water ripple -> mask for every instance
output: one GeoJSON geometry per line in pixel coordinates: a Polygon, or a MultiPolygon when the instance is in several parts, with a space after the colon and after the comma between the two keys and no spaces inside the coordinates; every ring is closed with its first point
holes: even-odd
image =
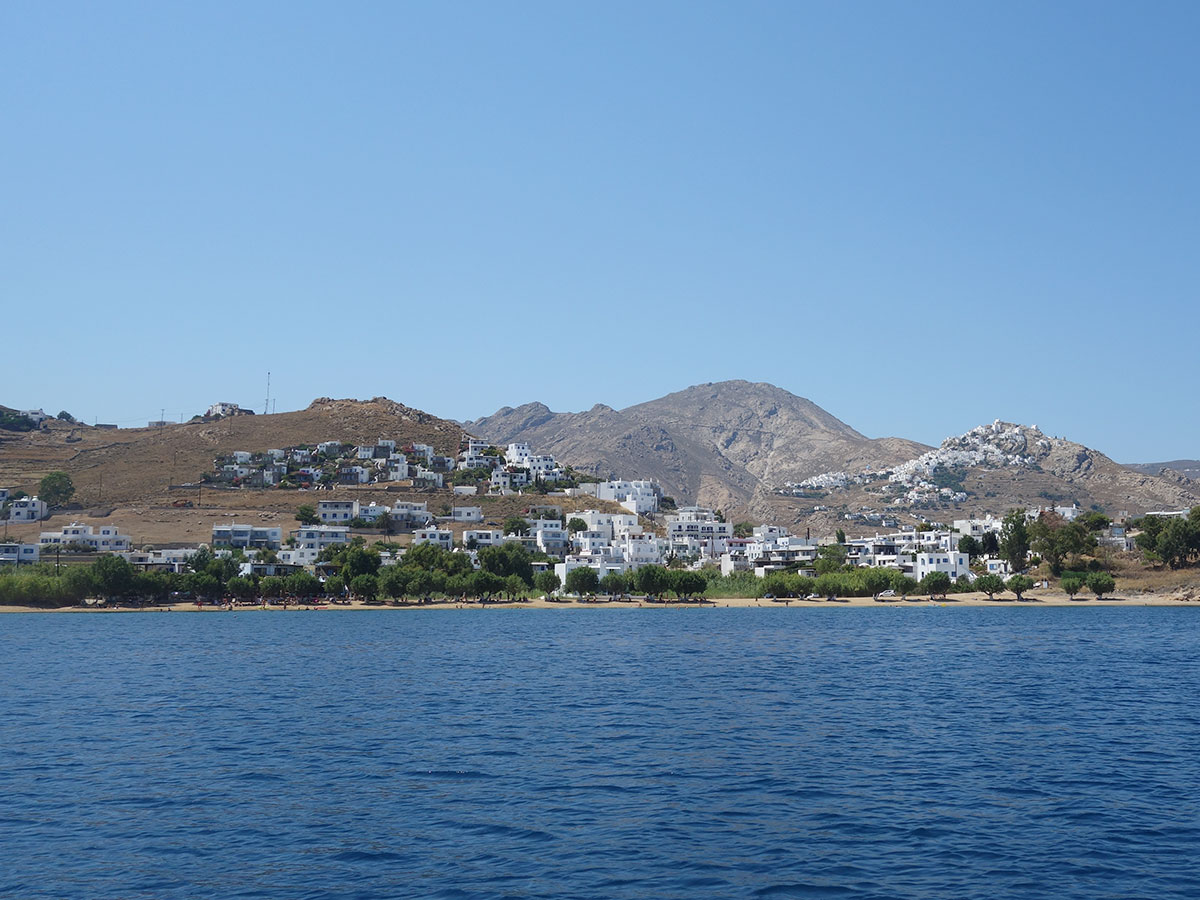
{"type": "Polygon", "coordinates": [[[826,898],[1192,898],[1200,894],[1194,847],[1200,840],[1200,620],[1188,610],[1030,609],[920,610],[699,610],[685,616],[635,610],[484,616],[448,612],[283,616],[0,616],[4,767],[0,767],[0,895],[27,898],[396,898],[722,898],[738,896],[826,898]]]}

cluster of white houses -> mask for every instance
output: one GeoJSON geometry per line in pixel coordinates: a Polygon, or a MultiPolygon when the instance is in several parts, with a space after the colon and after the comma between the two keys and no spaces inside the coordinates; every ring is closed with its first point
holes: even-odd
{"type": "MultiPolygon", "coordinates": [[[[535,454],[527,442],[511,442],[503,452],[486,441],[464,436],[457,458],[438,454],[431,445],[416,443],[399,447],[394,439],[381,438],[369,445],[352,445],[337,441],[326,441],[315,445],[257,452],[237,451],[214,460],[214,472],[209,479],[241,486],[268,487],[287,482],[298,485],[362,485],[389,482],[407,483],[418,488],[442,488],[449,473],[459,471],[478,473],[478,482],[486,481],[488,493],[501,495],[516,493],[539,482],[551,487],[567,479],[566,469],[550,454],[535,454]]],[[[661,490],[654,482],[642,480],[624,481],[587,482],[564,490],[569,495],[585,495],[616,502],[636,515],[657,512],[661,490]]],[[[456,494],[475,495],[480,488],[475,484],[454,486],[456,494]]]]}

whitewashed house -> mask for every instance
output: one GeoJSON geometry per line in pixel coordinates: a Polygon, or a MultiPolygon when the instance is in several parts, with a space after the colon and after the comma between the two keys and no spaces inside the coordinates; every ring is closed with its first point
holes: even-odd
{"type": "Polygon", "coordinates": [[[104,525],[97,529],[90,525],[74,522],[56,532],[42,532],[39,539],[39,544],[44,547],[68,545],[83,545],[96,552],[118,552],[130,550],[132,546],[132,541],[129,535],[120,533],[118,527],[113,525],[104,525]]]}
{"type": "Polygon", "coordinates": [[[450,530],[433,527],[415,530],[413,534],[412,546],[416,546],[425,543],[432,543],[448,551],[453,548],[453,534],[450,530]]]}
{"type": "Polygon", "coordinates": [[[13,565],[33,564],[39,562],[40,554],[39,545],[16,542],[5,542],[0,544],[0,566],[13,565]]]}
{"type": "Polygon", "coordinates": [[[232,523],[217,524],[212,527],[212,546],[218,546],[239,548],[280,549],[282,542],[282,529],[278,527],[232,523]]]}
{"type": "Polygon", "coordinates": [[[317,511],[318,517],[322,523],[329,524],[345,523],[359,516],[360,506],[358,500],[320,500],[317,505],[317,511]]]}
{"type": "Polygon", "coordinates": [[[40,521],[47,517],[48,508],[45,502],[36,497],[26,497],[10,501],[8,519],[13,522],[25,522],[40,521]]]}

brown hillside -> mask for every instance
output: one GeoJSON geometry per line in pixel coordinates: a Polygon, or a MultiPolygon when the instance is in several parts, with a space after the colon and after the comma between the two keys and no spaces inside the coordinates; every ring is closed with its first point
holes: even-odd
{"type": "Polygon", "coordinates": [[[456,454],[462,431],[461,426],[384,398],[362,401],[320,398],[304,410],[265,416],[240,416],[163,427],[111,430],[69,425],[52,419],[43,430],[22,434],[0,433],[0,485],[36,493],[38,481],[49,471],[67,471],[76,486],[76,501],[85,506],[118,505],[150,501],[167,496],[167,484],[192,482],[211,470],[214,458],[238,450],[259,451],[331,440],[362,443],[390,437],[400,443],[423,442],[446,454],[456,454]]]}

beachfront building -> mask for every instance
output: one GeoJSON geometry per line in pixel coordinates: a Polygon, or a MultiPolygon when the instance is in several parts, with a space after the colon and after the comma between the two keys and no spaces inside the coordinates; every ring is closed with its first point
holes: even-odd
{"type": "Polygon", "coordinates": [[[359,516],[360,509],[358,500],[319,500],[317,506],[318,517],[322,523],[335,524],[347,522],[359,516]]]}
{"type": "Polygon", "coordinates": [[[217,524],[212,527],[212,545],[216,547],[278,549],[282,546],[282,529],[278,527],[232,523],[217,524]]]}
{"type": "Polygon", "coordinates": [[[39,545],[16,542],[5,542],[0,544],[0,566],[13,565],[33,564],[38,562],[40,557],[40,550],[39,545]]]}
{"type": "Polygon", "coordinates": [[[105,525],[97,529],[90,525],[74,522],[56,532],[42,532],[38,542],[44,547],[71,545],[85,547],[94,552],[118,552],[130,550],[133,545],[130,536],[119,532],[117,526],[105,525]]]}
{"type": "Polygon", "coordinates": [[[35,496],[22,498],[10,501],[8,509],[8,520],[14,522],[25,522],[40,521],[47,517],[48,509],[47,504],[35,496]]]}
{"type": "Polygon", "coordinates": [[[972,578],[969,567],[969,555],[956,551],[951,552],[943,551],[936,552],[923,552],[915,554],[913,566],[913,577],[919,581],[929,574],[935,572],[942,572],[946,574],[953,580],[964,575],[972,578]]]}
{"type": "Polygon", "coordinates": [[[281,562],[299,565],[311,565],[322,551],[329,547],[349,543],[349,530],[346,526],[328,525],[304,526],[290,533],[294,543],[291,549],[283,550],[278,554],[281,562]]]}
{"type": "Polygon", "coordinates": [[[693,551],[698,550],[700,555],[707,557],[718,557],[727,550],[728,542],[733,536],[733,524],[719,521],[713,510],[702,507],[685,507],[679,509],[677,514],[668,518],[668,535],[673,547],[677,545],[688,550],[688,555],[694,555],[693,551]]]}

